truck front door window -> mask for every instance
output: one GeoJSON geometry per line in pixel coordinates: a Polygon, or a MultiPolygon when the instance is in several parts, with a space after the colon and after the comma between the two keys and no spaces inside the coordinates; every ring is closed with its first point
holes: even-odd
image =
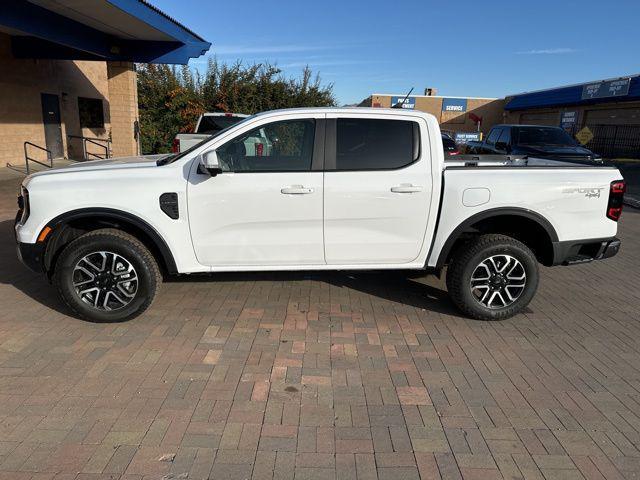
{"type": "Polygon", "coordinates": [[[486,144],[492,146],[495,144],[499,137],[502,130],[503,129],[495,128],[497,129],[492,129],[487,139],[486,144]]]}
{"type": "Polygon", "coordinates": [[[233,139],[217,149],[218,157],[223,171],[236,172],[281,172],[310,171],[312,162],[315,126],[315,121],[311,119],[275,122],[256,128],[233,139]]]}
{"type": "Polygon", "coordinates": [[[506,145],[509,145],[511,140],[510,128],[503,128],[502,133],[499,138],[497,143],[502,143],[506,145]]]}

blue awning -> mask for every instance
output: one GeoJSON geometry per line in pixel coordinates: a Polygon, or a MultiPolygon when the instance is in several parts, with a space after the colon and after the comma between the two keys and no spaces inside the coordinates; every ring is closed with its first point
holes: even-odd
{"type": "Polygon", "coordinates": [[[591,98],[583,99],[583,91],[585,86],[599,82],[592,82],[576,85],[520,94],[513,96],[506,104],[505,109],[509,111],[552,107],[569,106],[589,105],[593,104],[630,101],[635,101],[640,100],[640,76],[630,77],[628,93],[626,95],[611,97],[591,98]]]}
{"type": "Polygon", "coordinates": [[[147,63],[187,64],[189,59],[201,56],[211,47],[210,43],[144,0],[89,0],[82,2],[71,0],[14,0],[0,9],[0,31],[11,35],[13,53],[16,58],[39,58],[81,60],[126,61],[147,63]]]}

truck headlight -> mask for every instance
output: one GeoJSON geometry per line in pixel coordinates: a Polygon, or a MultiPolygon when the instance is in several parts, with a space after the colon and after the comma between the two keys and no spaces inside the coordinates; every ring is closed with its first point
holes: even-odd
{"type": "Polygon", "coordinates": [[[22,186],[21,188],[21,192],[18,198],[18,205],[19,211],[22,211],[21,220],[20,218],[20,223],[24,224],[27,220],[29,216],[30,212],[29,197],[29,193],[27,189],[22,186]]]}

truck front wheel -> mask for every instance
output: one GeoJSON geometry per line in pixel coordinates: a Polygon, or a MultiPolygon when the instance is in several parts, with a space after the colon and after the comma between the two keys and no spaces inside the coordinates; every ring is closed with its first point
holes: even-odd
{"type": "Polygon", "coordinates": [[[161,282],[161,275],[155,259],[146,247],[136,238],[122,231],[115,229],[101,229],[86,233],[67,245],[56,260],[53,282],[62,299],[71,310],[79,316],[88,320],[100,322],[113,322],[126,320],[139,315],[152,303],[161,282]]]}
{"type": "Polygon", "coordinates": [[[477,237],[465,244],[456,251],[447,271],[447,288],[454,304],[463,312],[473,318],[483,320],[501,320],[511,317],[520,312],[528,305],[536,292],[539,279],[537,260],[532,251],[524,244],[510,237],[503,235],[490,234],[477,237]]]}

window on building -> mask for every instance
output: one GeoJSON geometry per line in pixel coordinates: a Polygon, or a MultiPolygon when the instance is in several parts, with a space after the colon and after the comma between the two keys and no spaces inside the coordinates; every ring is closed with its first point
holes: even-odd
{"type": "Polygon", "coordinates": [[[414,122],[408,121],[373,119],[355,119],[345,118],[337,120],[337,129],[336,170],[380,170],[401,168],[410,164],[417,160],[419,153],[419,136],[418,129],[414,129],[414,122]]]}
{"type": "Polygon", "coordinates": [[[102,99],[97,99],[78,97],[78,106],[80,122],[80,128],[90,128],[94,129],[104,128],[104,116],[103,103],[102,99]]]}

